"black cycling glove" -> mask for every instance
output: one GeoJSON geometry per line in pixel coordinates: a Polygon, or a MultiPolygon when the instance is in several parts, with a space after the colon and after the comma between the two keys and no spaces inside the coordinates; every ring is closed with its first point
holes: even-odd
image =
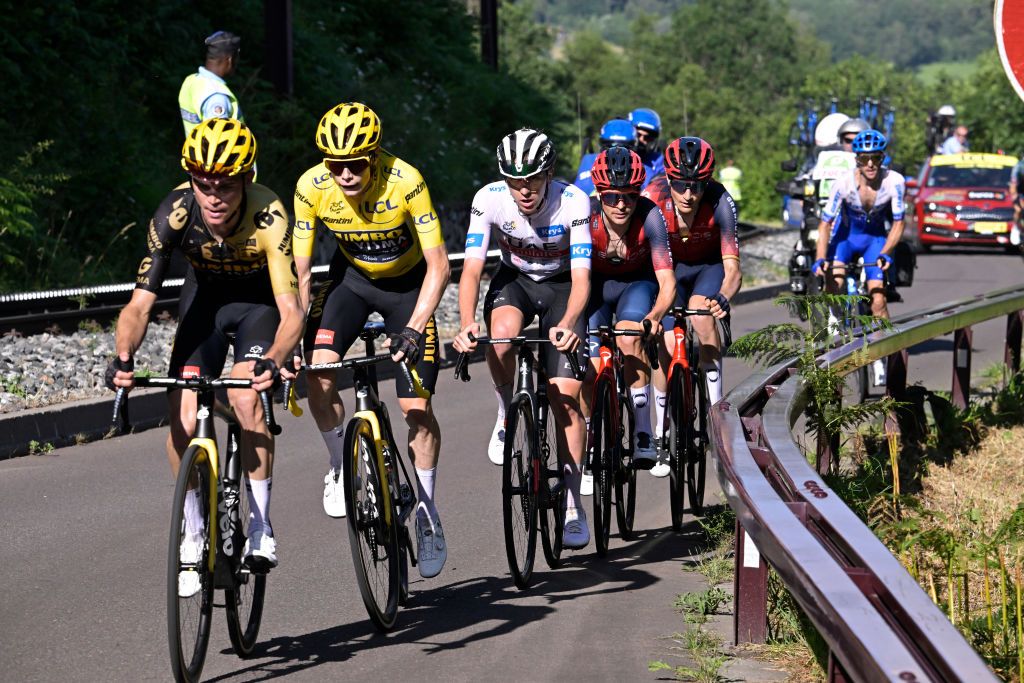
{"type": "Polygon", "coordinates": [[[263,358],[255,362],[253,369],[253,373],[254,377],[258,377],[265,372],[270,371],[273,383],[272,387],[275,388],[280,385],[280,371],[275,361],[270,358],[263,358]]]}
{"type": "Polygon", "coordinates": [[[115,355],[109,362],[105,374],[105,384],[111,391],[116,391],[120,388],[114,384],[114,380],[115,376],[118,371],[131,372],[134,368],[134,359],[130,357],[128,361],[122,361],[119,356],[115,355]]]}
{"type": "Polygon", "coordinates": [[[721,308],[725,313],[729,313],[730,309],[730,304],[728,300],[720,291],[710,298],[717,302],[721,308]]]}
{"type": "Polygon", "coordinates": [[[410,327],[406,327],[401,331],[403,332],[389,335],[391,342],[389,350],[393,357],[400,352],[404,354],[405,361],[410,365],[414,365],[418,362],[420,354],[420,341],[422,337],[421,333],[410,327]]]}

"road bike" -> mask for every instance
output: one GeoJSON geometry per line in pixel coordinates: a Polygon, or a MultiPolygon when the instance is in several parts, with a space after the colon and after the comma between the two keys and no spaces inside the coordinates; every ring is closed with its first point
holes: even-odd
{"type": "MultiPolygon", "coordinates": [[[[223,589],[229,636],[235,654],[247,658],[253,651],[261,624],[266,587],[266,572],[258,565],[249,565],[241,558],[246,539],[243,522],[249,519],[248,498],[242,490],[244,473],[240,451],[240,427],[231,410],[214,398],[217,389],[249,389],[253,385],[250,379],[199,376],[190,378],[156,377],[135,377],[135,386],[193,390],[197,393],[196,431],[181,459],[174,493],[168,548],[166,599],[169,651],[174,678],[178,681],[198,681],[203,668],[209,640],[215,589],[223,589]],[[199,530],[186,531],[186,501],[189,491],[194,491],[202,526],[199,530]],[[214,415],[222,417],[228,424],[228,439],[222,464],[215,434],[214,415]],[[194,554],[195,543],[185,543],[187,532],[192,542],[198,537],[198,554],[194,554]]],[[[127,392],[121,387],[114,399],[114,426],[122,432],[127,428],[127,392]]],[[[260,392],[265,422],[272,434],[277,435],[281,430],[274,420],[269,393],[260,392]]]]}
{"type": "MultiPolygon", "coordinates": [[[[502,467],[502,500],[504,533],[507,562],[515,585],[520,589],[528,588],[531,582],[535,558],[537,531],[539,526],[545,560],[550,568],[557,568],[560,562],[566,503],[566,489],[562,467],[558,456],[558,428],[548,429],[554,420],[547,396],[548,378],[542,364],[537,362],[530,345],[550,343],[550,339],[521,336],[506,338],[471,337],[470,339],[484,345],[511,344],[517,348],[517,376],[515,390],[506,415],[504,455],[502,467]]],[[[467,382],[471,380],[468,370],[469,354],[461,353],[456,361],[455,378],[467,382]]],[[[581,381],[583,376],[575,353],[565,352],[565,357],[574,376],[581,381]]]]}
{"type": "Polygon", "coordinates": [[[689,500],[691,514],[698,516],[702,515],[705,489],[706,457],[708,442],[708,409],[710,408],[706,382],[706,374],[699,364],[699,343],[687,317],[701,315],[712,315],[708,309],[688,309],[676,307],[669,312],[674,318],[674,350],[666,372],[668,382],[665,437],[670,458],[670,501],[672,528],[677,531],[682,530],[685,501],[689,500]]]}
{"type": "MultiPolygon", "coordinates": [[[[588,330],[588,334],[599,337],[598,361],[591,402],[591,416],[587,454],[595,485],[593,497],[595,543],[599,557],[607,554],[611,523],[611,509],[614,504],[617,528],[622,539],[627,541],[632,537],[636,500],[636,470],[634,459],[635,414],[623,375],[623,354],[613,341],[614,337],[628,336],[649,337],[651,321],[645,320],[645,329],[614,329],[607,325],[588,330]]],[[[652,361],[652,367],[657,368],[657,352],[649,348],[647,355],[652,361]]]]}
{"type": "MultiPolygon", "coordinates": [[[[394,436],[387,408],[379,397],[375,364],[393,360],[390,354],[376,354],[374,340],[384,334],[384,323],[368,323],[360,335],[366,346],[366,357],[303,366],[306,373],[352,369],[357,407],[345,430],[343,472],[350,548],[361,596],[369,616],[377,629],[386,632],[394,628],[399,606],[407,605],[409,565],[416,566],[417,561],[407,522],[417,505],[416,488],[394,436]]],[[[429,398],[430,394],[423,388],[415,371],[403,362],[397,362],[400,372],[419,398],[429,398]]]]}

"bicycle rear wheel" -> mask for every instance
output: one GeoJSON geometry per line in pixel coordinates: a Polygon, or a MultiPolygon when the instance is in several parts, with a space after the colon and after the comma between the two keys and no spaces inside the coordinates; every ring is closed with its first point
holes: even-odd
{"type": "Polygon", "coordinates": [[[393,627],[397,616],[400,587],[400,577],[397,522],[385,476],[381,471],[370,422],[362,418],[352,418],[346,431],[344,481],[346,496],[349,543],[361,595],[369,616],[378,630],[387,631],[393,627]]]}
{"type": "Polygon", "coordinates": [[[709,405],[709,399],[706,381],[706,376],[704,370],[697,370],[692,373],[695,389],[694,394],[696,398],[696,424],[691,437],[687,443],[686,478],[691,514],[695,516],[702,516],[705,491],[708,434],[707,425],[709,405]]]}
{"type": "Polygon", "coordinates": [[[562,549],[562,536],[564,528],[566,490],[564,483],[557,436],[558,429],[551,409],[548,405],[546,423],[546,444],[541,447],[541,456],[540,468],[541,476],[537,499],[543,553],[549,568],[554,569],[559,566],[562,549]]]}
{"type": "Polygon", "coordinates": [[[213,603],[214,577],[211,557],[216,520],[210,504],[216,485],[211,476],[208,453],[202,447],[193,445],[187,449],[182,459],[174,493],[168,550],[167,581],[167,618],[169,651],[173,674],[176,681],[198,681],[203,668],[209,639],[213,603]],[[191,520],[192,524],[202,524],[202,529],[186,529],[186,507],[190,489],[194,495],[199,519],[191,520]]]}
{"type": "Polygon", "coordinates": [[[633,455],[635,428],[635,415],[631,398],[620,394],[620,404],[622,408],[622,432],[615,464],[615,506],[617,527],[621,538],[626,541],[631,540],[635,516],[636,494],[636,469],[633,463],[633,455]]]}
{"type": "Polygon", "coordinates": [[[617,457],[617,436],[614,421],[614,407],[610,384],[607,380],[598,379],[595,389],[591,426],[593,434],[591,442],[591,464],[594,480],[593,504],[594,516],[594,537],[598,555],[604,557],[607,553],[611,522],[611,508],[615,461],[617,457]]]}
{"type": "Polygon", "coordinates": [[[669,493],[672,525],[673,530],[678,531],[682,529],[682,523],[685,506],[685,486],[687,445],[691,440],[692,421],[690,408],[690,400],[685,391],[684,371],[681,367],[677,367],[670,382],[668,398],[670,472],[670,489],[669,493]]]}
{"type": "Polygon", "coordinates": [[[540,459],[536,453],[536,443],[531,403],[523,397],[516,397],[506,417],[506,433],[502,471],[502,496],[504,532],[507,561],[515,585],[522,590],[529,586],[534,566],[537,530],[537,491],[539,484],[540,459]]]}
{"type": "MultiPolygon", "coordinates": [[[[231,588],[225,590],[225,601],[228,630],[233,649],[237,656],[245,658],[251,655],[255,646],[261,623],[266,587],[267,574],[244,572],[240,561],[235,568],[231,588]]],[[[246,542],[240,527],[249,519],[248,495],[244,487],[248,478],[243,475],[239,481],[238,522],[239,532],[236,536],[236,553],[240,553],[246,542]]]]}

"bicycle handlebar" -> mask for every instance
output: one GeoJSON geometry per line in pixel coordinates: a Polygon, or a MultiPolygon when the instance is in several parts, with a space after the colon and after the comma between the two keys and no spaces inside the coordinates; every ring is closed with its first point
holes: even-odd
{"type": "MultiPolygon", "coordinates": [[[[205,377],[185,378],[163,377],[135,377],[134,384],[139,387],[162,387],[188,389],[195,391],[220,388],[252,388],[252,380],[237,378],[213,378],[205,377]]],[[[113,406],[112,425],[119,432],[125,432],[128,426],[127,407],[128,389],[120,386],[116,391],[113,406]]],[[[268,391],[258,392],[264,412],[264,422],[272,435],[279,435],[283,429],[276,422],[273,413],[273,402],[268,391]]]]}
{"type": "MultiPolygon", "coordinates": [[[[530,338],[523,336],[501,338],[477,337],[470,332],[469,336],[470,340],[479,344],[491,345],[498,344],[510,344],[516,346],[521,346],[527,344],[537,344],[554,343],[548,338],[530,338]]],[[[467,383],[471,378],[468,371],[469,352],[461,352],[456,360],[455,369],[455,378],[467,383]]],[[[581,368],[576,354],[568,351],[562,351],[566,358],[575,379],[581,382],[585,374],[581,368]]]]}
{"type": "MultiPolygon", "coordinates": [[[[372,356],[350,359],[329,363],[309,364],[301,367],[295,372],[317,372],[329,370],[346,369],[377,364],[389,360],[394,360],[390,354],[377,354],[372,356]]],[[[429,399],[431,395],[429,391],[424,388],[415,367],[411,367],[403,361],[395,361],[403,375],[418,398],[429,399]]]]}
{"type": "Polygon", "coordinates": [[[604,326],[594,329],[588,329],[588,334],[596,336],[608,335],[608,337],[612,337],[633,336],[642,337],[644,347],[644,351],[648,358],[652,369],[658,369],[659,365],[657,347],[657,338],[651,334],[652,322],[649,318],[645,318],[642,322],[643,326],[643,330],[633,329],[616,329],[609,326],[604,326]]]}

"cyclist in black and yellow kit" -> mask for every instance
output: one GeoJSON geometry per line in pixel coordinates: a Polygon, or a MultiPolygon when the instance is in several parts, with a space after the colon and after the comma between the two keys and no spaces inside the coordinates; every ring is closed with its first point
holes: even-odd
{"type": "MultiPolygon", "coordinates": [[[[256,391],[271,388],[279,365],[286,360],[302,335],[303,317],[299,304],[289,225],[284,205],[270,189],[252,182],[257,148],[255,138],[243,122],[231,119],[209,119],[195,126],[184,143],[181,162],[191,179],[177,187],[163,200],[148,227],[147,252],[140,265],[132,297],[119,316],[115,335],[116,355],[107,370],[107,386],[133,386],[133,355],[144,339],[150,314],[175,249],[181,249],[191,266],[181,293],[178,326],[171,354],[169,374],[176,377],[219,376],[225,364],[230,335],[234,335],[234,362],[230,376],[253,379],[256,391]]],[[[247,476],[250,516],[244,559],[252,568],[265,570],[277,564],[276,543],[268,514],[275,443],[262,419],[262,407],[253,389],[228,390],[229,399],[241,427],[241,452],[247,476]]],[[[195,392],[172,389],[169,393],[170,425],[167,452],[174,473],[195,430],[197,405],[195,392]]],[[[196,491],[188,491],[185,510],[187,532],[182,545],[182,558],[198,555],[203,521],[196,491]]],[[[198,589],[198,573],[181,572],[178,594],[194,594],[198,589]]]]}
{"type": "MultiPolygon", "coordinates": [[[[302,175],[296,186],[294,246],[301,300],[310,312],[304,343],[309,363],[337,362],[357,338],[371,312],[382,314],[394,359],[414,365],[427,391],[434,392],[439,364],[439,347],[433,314],[440,301],[450,273],[440,224],[423,178],[416,169],[381,148],[381,123],[376,114],[362,103],[341,103],[327,112],[318,124],[316,142],[325,159],[302,175]],[[316,227],[326,230],[337,239],[339,248],[332,261],[327,281],[311,296],[310,270],[316,227]]],[[[409,441],[417,474],[419,503],[416,524],[420,574],[428,578],[440,573],[448,554],[434,498],[434,482],[441,435],[429,399],[416,397],[404,381],[396,382],[400,406],[409,428],[409,441]]],[[[309,379],[309,406],[330,454],[330,470],[325,478],[324,509],[332,517],[345,516],[345,505],[341,469],[343,458],[344,406],[336,389],[334,373],[322,373],[309,379]]]]}

